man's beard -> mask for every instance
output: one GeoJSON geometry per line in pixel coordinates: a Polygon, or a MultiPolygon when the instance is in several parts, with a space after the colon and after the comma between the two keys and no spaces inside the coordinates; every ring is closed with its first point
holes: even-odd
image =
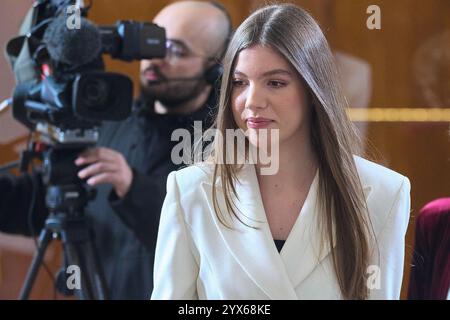
{"type": "Polygon", "coordinates": [[[154,101],[160,101],[166,108],[175,109],[181,105],[198,97],[204,89],[206,85],[206,80],[200,75],[195,77],[187,78],[168,79],[162,76],[160,81],[148,82],[144,80],[141,81],[141,95],[143,99],[154,101]]]}

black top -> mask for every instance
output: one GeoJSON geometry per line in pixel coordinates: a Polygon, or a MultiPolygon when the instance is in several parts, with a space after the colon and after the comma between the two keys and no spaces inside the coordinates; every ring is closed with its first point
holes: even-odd
{"type": "MultiPolygon", "coordinates": [[[[161,115],[144,111],[141,103],[137,103],[132,115],[126,121],[105,123],[102,129],[98,145],[113,149],[123,154],[133,171],[133,180],[128,193],[120,200],[110,185],[97,186],[97,197],[86,207],[86,215],[95,234],[95,242],[112,299],[149,299],[153,286],[153,262],[160,214],[166,191],[167,175],[183,166],[174,164],[171,160],[171,149],[180,142],[171,140],[171,133],[178,128],[185,128],[193,131],[194,120],[203,121],[203,131],[212,124],[217,98],[214,89],[204,107],[187,116],[161,115]]],[[[45,204],[45,192],[40,173],[32,175],[25,175],[15,178],[0,175],[0,231],[27,235],[38,234],[43,225],[48,214],[45,204]],[[35,232],[30,232],[27,215],[32,192],[32,184],[31,179],[35,179],[36,197],[31,223],[35,232]]]]}
{"type": "Polygon", "coordinates": [[[278,252],[282,252],[281,251],[284,245],[286,240],[274,240],[275,244],[277,248],[278,252]]]}

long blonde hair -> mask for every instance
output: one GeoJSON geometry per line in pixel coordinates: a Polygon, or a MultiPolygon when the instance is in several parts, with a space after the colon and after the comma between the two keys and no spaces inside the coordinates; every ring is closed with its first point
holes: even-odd
{"type": "MultiPolygon", "coordinates": [[[[345,112],[346,101],[340,87],[337,71],[330,48],[320,28],[313,18],[304,10],[292,4],[269,5],[256,11],[243,22],[236,31],[230,43],[224,59],[224,72],[222,80],[218,114],[215,125],[217,130],[225,137],[225,129],[236,129],[237,127],[232,115],[231,106],[232,72],[236,58],[240,51],[255,45],[263,45],[274,49],[294,67],[306,85],[312,99],[311,134],[312,143],[319,162],[319,201],[321,216],[320,230],[324,240],[330,245],[335,272],[343,297],[347,299],[367,299],[366,273],[369,257],[369,245],[370,223],[367,213],[367,207],[353,156],[359,152],[359,140],[345,112]]],[[[227,151],[225,141],[214,142],[213,155],[221,155],[223,159],[215,159],[212,190],[214,207],[219,220],[225,225],[224,215],[219,205],[215,180],[220,177],[225,199],[226,211],[231,218],[235,217],[242,222],[236,210],[235,200],[239,200],[235,188],[240,167],[236,164],[226,164],[227,151]]]]}

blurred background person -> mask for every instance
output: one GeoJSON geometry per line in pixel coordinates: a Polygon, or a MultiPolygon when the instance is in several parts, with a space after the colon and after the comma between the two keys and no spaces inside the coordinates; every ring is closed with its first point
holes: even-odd
{"type": "Polygon", "coordinates": [[[416,229],[415,242],[409,284],[408,299],[413,300],[422,300],[437,299],[441,300],[450,299],[450,197],[435,200],[427,204],[420,212],[416,220],[415,231],[416,229]]]}

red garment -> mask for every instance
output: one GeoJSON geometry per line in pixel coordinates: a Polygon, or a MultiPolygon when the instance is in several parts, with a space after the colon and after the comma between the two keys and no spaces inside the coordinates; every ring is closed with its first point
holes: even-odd
{"type": "Polygon", "coordinates": [[[450,286],[450,198],[443,198],[431,202],[422,209],[416,221],[416,235],[409,287],[408,295],[408,299],[446,299],[450,286]]]}

